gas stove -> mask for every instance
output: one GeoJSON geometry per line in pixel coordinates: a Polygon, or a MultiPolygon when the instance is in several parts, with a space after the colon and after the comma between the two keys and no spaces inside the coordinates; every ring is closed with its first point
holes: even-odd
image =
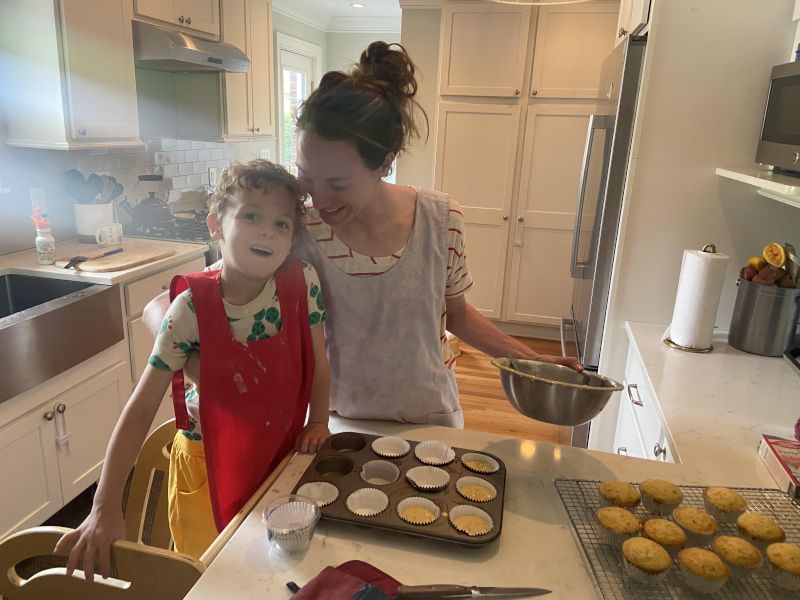
{"type": "Polygon", "coordinates": [[[135,238],[159,239],[163,240],[196,243],[202,243],[208,245],[210,250],[206,252],[206,263],[210,265],[220,259],[220,252],[218,242],[212,240],[206,224],[207,211],[194,210],[177,213],[176,217],[170,221],[141,225],[134,223],[128,223],[123,226],[125,236],[135,238]]]}

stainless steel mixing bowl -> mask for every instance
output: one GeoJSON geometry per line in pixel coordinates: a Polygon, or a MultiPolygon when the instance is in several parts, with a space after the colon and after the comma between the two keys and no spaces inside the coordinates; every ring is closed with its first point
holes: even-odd
{"type": "Polygon", "coordinates": [[[496,358],[491,363],[500,370],[501,380],[506,396],[514,407],[525,416],[548,423],[565,426],[573,426],[583,424],[598,415],[606,405],[614,392],[622,390],[623,386],[612,379],[593,373],[576,371],[565,366],[531,360],[513,359],[513,368],[509,358],[496,358]]]}

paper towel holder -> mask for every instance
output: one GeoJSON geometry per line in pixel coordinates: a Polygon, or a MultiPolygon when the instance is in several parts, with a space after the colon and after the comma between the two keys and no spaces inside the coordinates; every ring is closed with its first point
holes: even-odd
{"type": "MultiPolygon", "coordinates": [[[[713,345],[711,345],[707,348],[692,348],[680,345],[671,340],[668,336],[662,340],[667,346],[679,350],[694,353],[710,353],[713,349],[713,345]]],[[[716,253],[716,246],[712,243],[708,243],[701,248],[701,252],[716,253]]]]}

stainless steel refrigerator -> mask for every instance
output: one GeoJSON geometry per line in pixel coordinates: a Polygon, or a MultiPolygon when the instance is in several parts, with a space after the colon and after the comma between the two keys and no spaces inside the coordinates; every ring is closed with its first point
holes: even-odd
{"type": "MultiPolygon", "coordinates": [[[[629,37],[627,41],[618,45],[603,63],[600,89],[608,91],[605,98],[598,104],[598,112],[590,117],[577,198],[576,218],[573,233],[571,272],[573,280],[573,295],[570,310],[562,317],[561,328],[562,354],[578,356],[586,369],[596,371],[598,367],[615,249],[631,144],[636,105],[646,45],[646,38],[629,37]]],[[[572,445],[587,447],[589,423],[573,429],[572,445]]]]}

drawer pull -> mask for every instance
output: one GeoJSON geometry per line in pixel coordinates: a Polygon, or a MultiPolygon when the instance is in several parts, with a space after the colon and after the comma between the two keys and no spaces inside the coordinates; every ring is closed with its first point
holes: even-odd
{"type": "Polygon", "coordinates": [[[666,458],[667,449],[666,446],[662,446],[661,444],[657,442],[654,446],[654,454],[657,459],[660,455],[666,458]]]}
{"type": "Polygon", "coordinates": [[[628,455],[628,451],[627,447],[622,446],[617,448],[616,452],[618,455],[622,455],[626,456],[628,455]]]}
{"type": "Polygon", "coordinates": [[[630,401],[635,405],[640,407],[644,405],[639,392],[638,388],[638,384],[627,384],[627,391],[630,401]],[[634,398],[634,390],[636,398],[634,398]]]}
{"type": "Polygon", "coordinates": [[[170,285],[168,282],[167,284],[163,284],[161,285],[161,289],[162,291],[166,291],[170,289],[170,285]]]}

